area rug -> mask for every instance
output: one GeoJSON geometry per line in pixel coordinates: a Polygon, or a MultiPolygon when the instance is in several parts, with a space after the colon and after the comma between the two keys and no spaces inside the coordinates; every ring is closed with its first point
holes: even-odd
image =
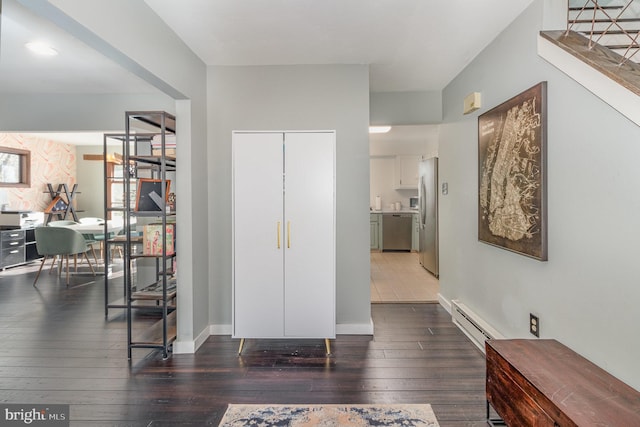
{"type": "Polygon", "coordinates": [[[426,404],[338,405],[252,405],[230,404],[219,426],[224,427],[239,427],[243,426],[264,427],[270,426],[287,427],[303,427],[316,426],[329,427],[338,426],[342,427],[353,426],[360,426],[437,427],[438,423],[430,405],[426,404]]]}

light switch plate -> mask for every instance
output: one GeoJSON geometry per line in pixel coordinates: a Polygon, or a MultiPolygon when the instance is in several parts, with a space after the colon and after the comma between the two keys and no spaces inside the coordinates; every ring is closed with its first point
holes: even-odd
{"type": "Polygon", "coordinates": [[[442,193],[443,195],[447,195],[448,193],[448,184],[447,182],[443,182],[442,185],[442,193]]]}

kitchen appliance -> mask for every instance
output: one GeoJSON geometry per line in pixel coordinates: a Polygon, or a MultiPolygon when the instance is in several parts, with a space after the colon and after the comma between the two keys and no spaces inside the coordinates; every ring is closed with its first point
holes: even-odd
{"type": "Polygon", "coordinates": [[[409,205],[410,209],[418,209],[418,207],[419,197],[410,197],[409,200],[409,205]]]}
{"type": "Polygon", "coordinates": [[[383,221],[382,226],[383,233],[382,246],[383,251],[388,251],[392,250],[397,251],[410,251],[411,249],[413,213],[385,213],[381,216],[383,221]]]}
{"type": "Polygon", "coordinates": [[[438,235],[438,158],[430,158],[420,162],[418,167],[419,179],[419,201],[418,206],[419,210],[418,214],[419,228],[419,260],[421,265],[437,277],[439,276],[438,235]]]}

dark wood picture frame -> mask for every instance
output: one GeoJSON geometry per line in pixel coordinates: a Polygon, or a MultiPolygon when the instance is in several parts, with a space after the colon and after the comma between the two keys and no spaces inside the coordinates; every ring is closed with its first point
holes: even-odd
{"type": "Polygon", "coordinates": [[[170,189],[170,180],[165,181],[166,184],[164,194],[162,196],[162,180],[158,179],[140,178],[138,181],[135,211],[164,211],[168,200],[168,196],[170,189]]]}
{"type": "Polygon", "coordinates": [[[547,200],[546,157],[547,133],[546,82],[541,82],[478,117],[478,237],[479,241],[543,261],[548,260],[547,245],[547,200]]]}

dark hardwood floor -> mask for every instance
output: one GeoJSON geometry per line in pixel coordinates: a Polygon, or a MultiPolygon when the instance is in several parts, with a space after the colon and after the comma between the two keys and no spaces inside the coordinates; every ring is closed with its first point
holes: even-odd
{"type": "MultiPolygon", "coordinates": [[[[32,285],[37,263],[27,267],[13,268],[0,273],[0,401],[4,403],[70,404],[71,426],[188,426],[217,425],[229,403],[431,403],[441,426],[485,426],[485,360],[483,354],[453,325],[447,312],[437,304],[374,304],[372,308],[375,336],[339,336],[332,344],[332,356],[325,357],[323,340],[247,340],[242,357],[237,357],[238,341],[226,336],[211,336],[195,355],[174,355],[164,361],[159,353],[142,349],[134,349],[134,361],[127,361],[125,320],[123,310],[113,309],[105,320],[103,308],[103,282],[100,277],[82,276],[72,277],[70,286],[44,270],[35,289],[32,285]]],[[[155,320],[147,315],[136,324],[143,326],[155,320]]],[[[115,282],[111,294],[121,295],[122,287],[115,282]]]]}

